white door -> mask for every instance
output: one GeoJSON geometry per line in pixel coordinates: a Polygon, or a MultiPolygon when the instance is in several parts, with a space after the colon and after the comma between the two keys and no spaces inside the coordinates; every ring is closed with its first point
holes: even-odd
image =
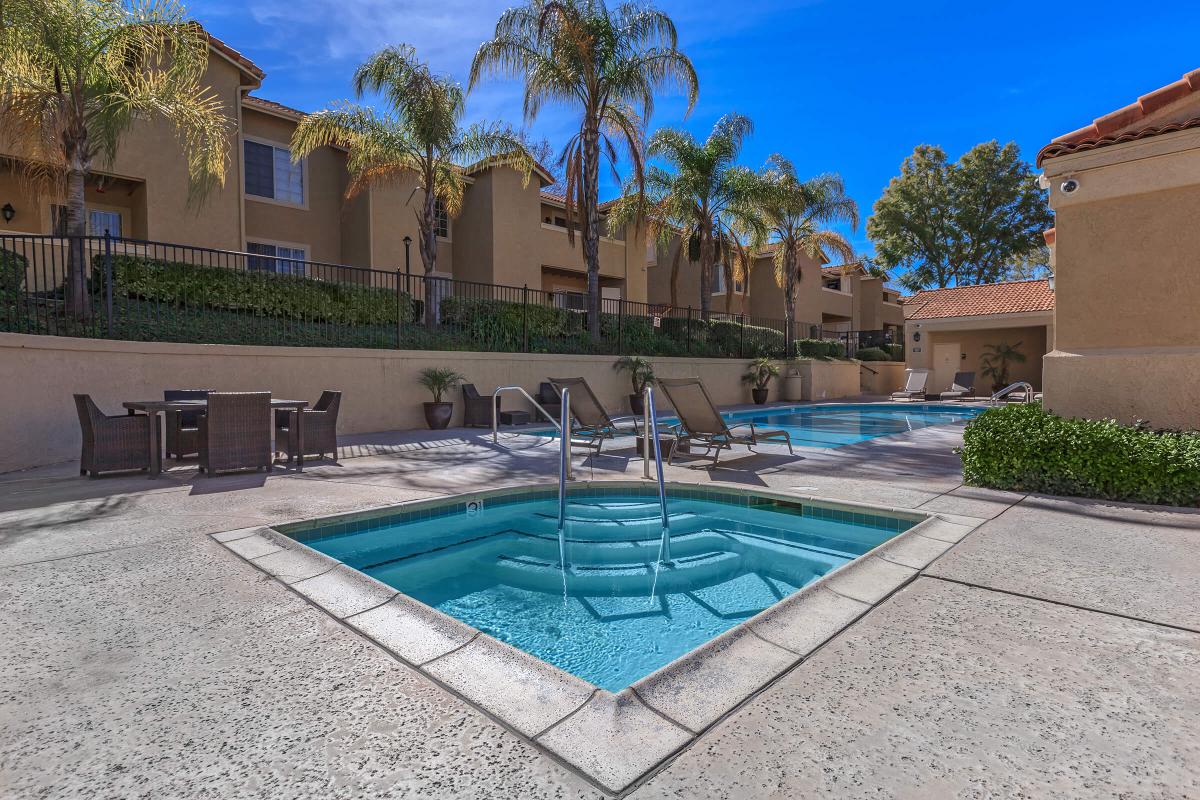
{"type": "Polygon", "coordinates": [[[956,372],[960,371],[961,352],[959,343],[936,343],[934,347],[932,385],[927,386],[927,391],[934,396],[949,389],[956,372]]]}

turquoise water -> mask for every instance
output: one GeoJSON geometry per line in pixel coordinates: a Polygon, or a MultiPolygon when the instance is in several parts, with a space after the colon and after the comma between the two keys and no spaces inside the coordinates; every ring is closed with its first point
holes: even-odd
{"type": "Polygon", "coordinates": [[[435,512],[355,531],[310,530],[299,536],[305,543],[445,613],[605,689],[616,692],[901,532],[913,523],[889,517],[856,514],[711,492],[669,499],[673,563],[656,571],[662,522],[656,496],[626,490],[594,491],[570,499],[566,529],[568,570],[560,570],[556,498],[487,501],[479,512],[435,512]]]}
{"type": "MultiPolygon", "coordinates": [[[[836,404],[756,409],[721,414],[731,424],[752,422],[758,426],[789,431],[793,445],[826,448],[837,447],[932,426],[972,419],[984,409],[957,405],[904,403],[900,404],[836,404]]],[[[674,416],[660,419],[660,424],[667,425],[679,422],[674,416]]],[[[538,431],[538,435],[554,435],[554,430],[538,431]]]]}

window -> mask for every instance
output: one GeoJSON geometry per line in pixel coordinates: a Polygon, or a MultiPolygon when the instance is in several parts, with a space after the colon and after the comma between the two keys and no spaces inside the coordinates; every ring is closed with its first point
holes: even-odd
{"type": "Polygon", "coordinates": [[[304,275],[305,271],[306,251],[302,248],[252,242],[247,242],[247,251],[259,257],[252,256],[248,261],[248,269],[256,271],[263,271],[287,274],[304,275]]]}
{"type": "Polygon", "coordinates": [[[712,294],[724,294],[726,290],[725,283],[725,270],[722,264],[717,264],[713,266],[712,283],[712,294]]]}
{"type": "Polygon", "coordinates": [[[646,265],[657,265],[657,253],[658,249],[657,242],[653,237],[648,238],[646,249],[646,265]]]}
{"type": "Polygon", "coordinates": [[[293,163],[289,149],[247,140],[244,142],[245,166],[245,194],[300,205],[304,203],[304,162],[293,163]]]}
{"type": "Polygon", "coordinates": [[[735,279],[734,284],[734,290],[736,294],[744,294],[744,283],[740,277],[735,279]]]}
{"type": "MultiPolygon", "coordinates": [[[[119,212],[115,211],[85,208],[86,228],[86,235],[93,236],[103,236],[106,232],[113,237],[122,237],[121,217],[119,212]]],[[[51,204],[52,232],[54,236],[67,236],[67,207],[62,205],[51,204]]]]}
{"type": "Polygon", "coordinates": [[[841,277],[836,278],[829,278],[823,279],[823,287],[832,291],[836,291],[840,292],[843,291],[841,277]]]}
{"type": "Polygon", "coordinates": [[[444,239],[449,239],[450,227],[449,215],[443,202],[440,199],[435,201],[434,212],[435,216],[434,225],[437,237],[444,239]]]}

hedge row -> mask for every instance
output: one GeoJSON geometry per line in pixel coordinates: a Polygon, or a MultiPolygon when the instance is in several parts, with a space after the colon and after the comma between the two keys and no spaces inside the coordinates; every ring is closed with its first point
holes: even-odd
{"type": "MultiPolygon", "coordinates": [[[[324,281],[306,277],[205,266],[118,254],[112,258],[114,291],[117,296],[153,301],[179,307],[197,307],[254,313],[262,316],[350,325],[385,325],[413,321],[417,306],[409,295],[402,295],[399,304],[394,289],[324,281]]],[[[104,255],[93,258],[93,286],[103,286],[104,255]]]]}
{"type": "Polygon", "coordinates": [[[992,488],[1180,506],[1200,506],[1200,433],[1156,432],[1139,427],[1124,426],[1110,420],[1099,421],[1063,418],[1052,414],[1036,404],[1021,404],[986,410],[966,426],[961,454],[965,483],[992,488]]]}
{"type": "Polygon", "coordinates": [[[24,256],[2,248],[0,252],[0,300],[12,300],[16,299],[25,280],[28,263],[24,256]]]}

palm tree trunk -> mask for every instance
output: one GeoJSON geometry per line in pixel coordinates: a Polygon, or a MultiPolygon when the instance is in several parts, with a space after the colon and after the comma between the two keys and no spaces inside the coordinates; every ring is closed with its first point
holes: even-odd
{"type": "Polygon", "coordinates": [[[587,309],[589,334],[593,343],[599,343],[601,335],[600,312],[599,251],[600,227],[598,200],[599,131],[589,124],[584,131],[584,156],[582,188],[585,223],[583,234],[583,247],[587,273],[587,309]]]}
{"type": "Polygon", "coordinates": [[[701,223],[700,234],[700,301],[701,319],[706,321],[710,318],[711,308],[711,279],[714,260],[711,224],[706,221],[701,223]]]}
{"type": "Polygon", "coordinates": [[[441,299],[440,281],[432,276],[436,269],[437,254],[436,197],[433,190],[432,175],[426,181],[427,188],[422,208],[419,236],[419,249],[425,272],[424,290],[425,306],[425,327],[432,332],[436,327],[439,315],[438,306],[441,299]]]}
{"type": "Polygon", "coordinates": [[[91,317],[92,311],[87,289],[87,258],[84,238],[86,234],[85,185],[86,172],[80,169],[70,169],[67,179],[67,217],[68,255],[67,306],[70,315],[76,319],[86,319],[91,317]]]}
{"type": "Polygon", "coordinates": [[[726,284],[725,311],[727,315],[731,313],[731,308],[734,291],[734,271],[729,259],[727,257],[726,262],[723,266],[726,284]]]}
{"type": "Polygon", "coordinates": [[[793,250],[789,246],[784,253],[784,266],[786,278],[785,282],[786,320],[787,329],[785,338],[788,358],[792,356],[795,338],[795,306],[797,277],[793,250]]]}
{"type": "Polygon", "coordinates": [[[682,235],[679,239],[679,243],[672,261],[670,277],[670,304],[673,309],[678,306],[678,281],[680,264],[685,244],[682,235]]]}

